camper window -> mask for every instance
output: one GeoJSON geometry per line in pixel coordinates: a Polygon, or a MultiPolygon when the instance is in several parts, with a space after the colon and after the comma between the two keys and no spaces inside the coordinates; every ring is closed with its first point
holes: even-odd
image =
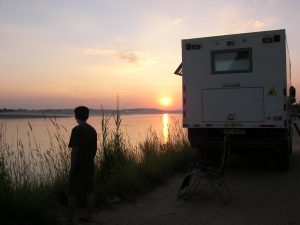
{"type": "Polygon", "coordinates": [[[242,48],[244,49],[239,49],[221,50],[213,51],[211,52],[211,56],[212,74],[222,74],[235,73],[239,73],[252,72],[252,49],[250,48],[242,48]]]}

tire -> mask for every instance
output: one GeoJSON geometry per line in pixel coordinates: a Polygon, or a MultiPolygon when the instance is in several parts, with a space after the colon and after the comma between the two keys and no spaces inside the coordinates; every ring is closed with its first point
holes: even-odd
{"type": "Polygon", "coordinates": [[[279,150],[277,154],[277,161],[278,169],[281,171],[288,171],[290,166],[290,148],[289,139],[288,137],[284,140],[280,141],[279,146],[278,144],[279,150]]]}
{"type": "Polygon", "coordinates": [[[288,149],[289,147],[288,152],[289,150],[289,155],[293,154],[292,153],[293,145],[293,128],[294,127],[290,126],[289,140],[289,144],[288,149]]]}

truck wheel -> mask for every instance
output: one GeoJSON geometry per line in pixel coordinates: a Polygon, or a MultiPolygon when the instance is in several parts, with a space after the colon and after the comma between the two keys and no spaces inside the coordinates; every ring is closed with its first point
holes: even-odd
{"type": "Polygon", "coordinates": [[[290,149],[288,149],[289,151],[290,156],[292,154],[293,142],[293,130],[291,126],[289,137],[289,144],[288,148],[290,149]]]}
{"type": "Polygon", "coordinates": [[[290,146],[289,145],[289,141],[287,140],[283,141],[279,145],[279,152],[277,154],[277,163],[279,170],[283,171],[287,171],[289,170],[290,162],[290,154],[289,150],[290,146]]]}

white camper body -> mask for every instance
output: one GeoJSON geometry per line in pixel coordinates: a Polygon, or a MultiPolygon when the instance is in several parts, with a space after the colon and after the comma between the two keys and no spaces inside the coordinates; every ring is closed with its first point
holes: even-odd
{"type": "MultiPolygon", "coordinates": [[[[235,141],[240,144],[237,149],[244,145],[255,144],[259,147],[269,143],[270,149],[277,149],[276,151],[281,153],[292,148],[290,108],[292,100],[295,96],[290,96],[291,88],[291,67],[285,32],[285,30],[268,31],[211,37],[182,40],[182,67],[183,97],[183,126],[189,129],[189,138],[192,146],[212,145],[218,141],[226,130],[239,135],[232,138],[233,148],[235,141]],[[279,149],[274,146],[274,140],[286,150],[279,149]]],[[[283,162],[283,167],[288,167],[288,162],[283,162]]]]}

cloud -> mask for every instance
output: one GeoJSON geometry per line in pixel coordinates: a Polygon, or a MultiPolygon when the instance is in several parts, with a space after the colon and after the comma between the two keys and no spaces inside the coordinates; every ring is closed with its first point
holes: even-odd
{"type": "Polygon", "coordinates": [[[183,22],[183,18],[177,18],[173,20],[172,21],[173,24],[178,24],[183,22]]]}
{"type": "Polygon", "coordinates": [[[119,53],[118,51],[118,56],[123,60],[129,63],[136,63],[142,60],[143,59],[139,57],[136,53],[132,52],[120,51],[119,53]]]}
{"type": "Polygon", "coordinates": [[[257,20],[253,22],[252,25],[254,28],[260,28],[264,26],[265,24],[265,22],[257,20]]]}
{"type": "Polygon", "coordinates": [[[248,31],[246,32],[253,30],[257,30],[261,28],[265,27],[269,24],[271,20],[268,21],[268,19],[262,20],[248,19],[250,20],[246,21],[243,23],[237,26],[240,27],[236,30],[239,32],[241,32],[248,31]]]}
{"type": "Polygon", "coordinates": [[[126,63],[131,63],[135,64],[140,63],[146,61],[151,61],[149,57],[144,54],[137,52],[132,51],[115,49],[101,48],[89,48],[81,50],[82,53],[86,55],[97,56],[104,56],[108,57],[113,56],[117,57],[123,61],[128,62],[126,63]]]}

